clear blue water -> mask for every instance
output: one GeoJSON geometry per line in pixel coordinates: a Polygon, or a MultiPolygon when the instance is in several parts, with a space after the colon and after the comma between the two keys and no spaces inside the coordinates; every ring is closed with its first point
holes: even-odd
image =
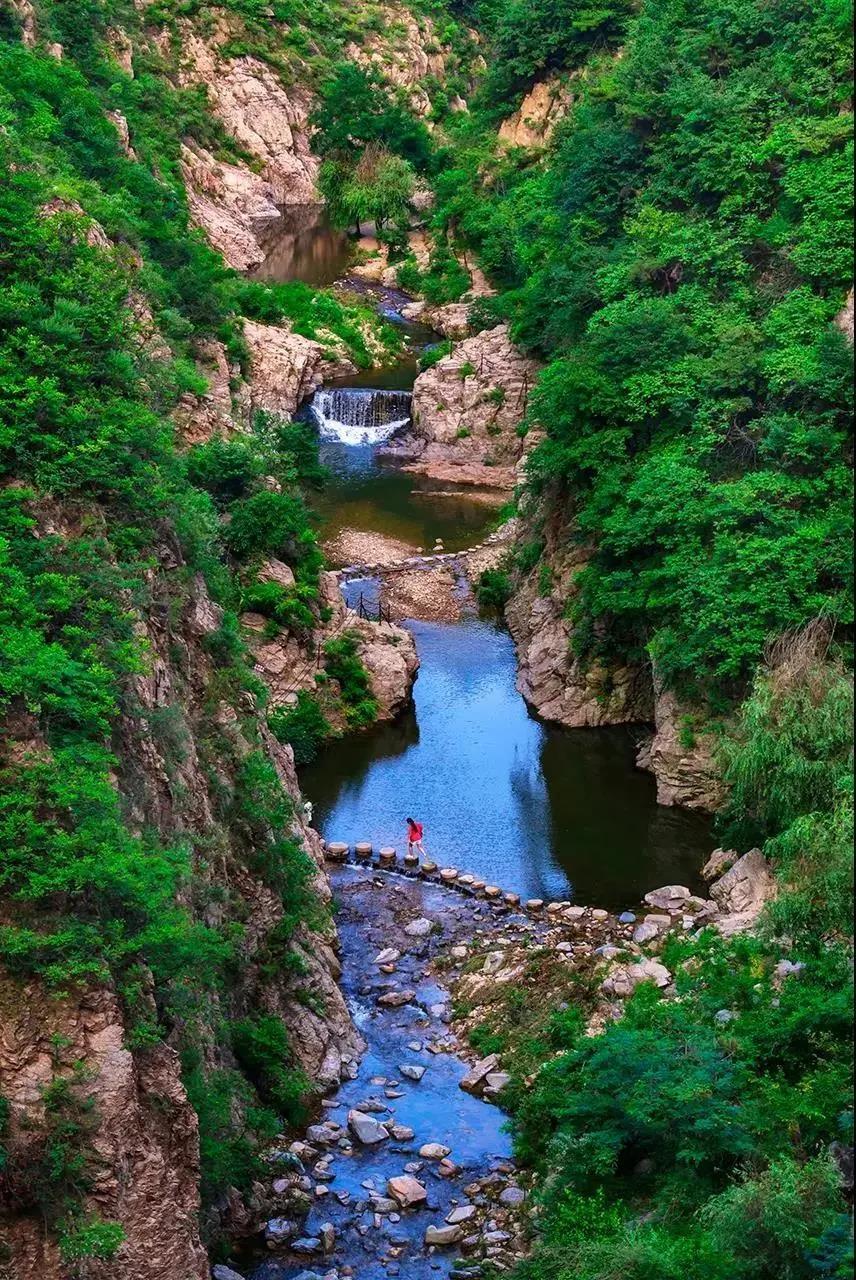
{"type": "Polygon", "coordinates": [[[425,824],[427,854],[442,865],[455,865],[525,896],[563,898],[616,909],[636,903],[645,891],[666,883],[698,884],[698,873],[711,848],[710,823],[702,816],[656,805],[653,779],[634,767],[637,733],[630,729],[564,730],[543,725],[529,713],[515,686],[515,657],[510,635],[495,623],[471,618],[455,625],[411,621],[422,664],[414,689],[414,707],[397,721],[334,743],[315,764],[302,771],[302,786],[315,805],[315,821],[327,839],[392,844],[404,850],[406,816],[414,816],[425,824]]]}

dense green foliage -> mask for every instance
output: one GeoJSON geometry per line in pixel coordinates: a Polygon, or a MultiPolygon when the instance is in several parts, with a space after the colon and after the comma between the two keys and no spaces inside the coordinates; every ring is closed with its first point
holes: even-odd
{"type": "MultiPolygon", "coordinates": [[[[531,486],[550,510],[566,510],[576,538],[596,546],[574,604],[575,642],[582,655],[636,656],[646,647],[669,684],[720,701],[742,691],[769,637],[824,612],[849,625],[850,471],[847,462],[851,364],[844,337],[832,323],[850,283],[852,118],[846,108],[850,64],[846,5],[715,0],[696,5],[650,0],[626,26],[621,60],[600,54],[587,62],[573,106],[544,163],[496,151],[484,112],[459,125],[454,165],[437,176],[440,228],[475,248],[502,291],[489,310],[510,319],[516,339],[547,360],[529,415],[548,431],[529,463],[531,486]]],[[[501,62],[505,36],[495,35],[496,60],[501,62]]],[[[541,5],[525,13],[537,30],[541,5]]],[[[562,7],[544,4],[545,22],[562,7]]],[[[514,6],[497,22],[516,20],[514,6]]],[[[565,65],[581,60],[575,48],[565,65]]]]}
{"type": "Polygon", "coordinates": [[[734,718],[722,747],[729,797],[719,835],[740,851],[759,844],[777,872],[780,888],[757,938],[670,940],[662,958],[676,978],[678,1000],[643,985],[601,1035],[584,1034],[600,978],[585,970],[570,982],[533,966],[526,985],[506,990],[472,1038],[478,1052],[501,1052],[513,1075],[510,1098],[519,1155],[539,1174],[540,1204],[533,1259],[518,1270],[521,1280],[803,1280],[853,1275],[852,1230],[837,1157],[852,1140],[852,680],[848,672],[851,607],[851,354],[835,320],[852,280],[852,125],[847,4],[647,0],[637,7],[541,1],[526,6],[478,0],[455,7],[485,35],[488,69],[469,118],[447,120],[455,159],[436,173],[435,269],[405,276],[434,301],[456,296],[441,268],[451,249],[475,251],[499,292],[474,308],[481,325],[507,319],[517,342],[546,361],[525,423],[547,432],[528,462],[527,537],[514,551],[514,569],[554,589],[548,556],[557,534],[593,550],[567,605],[580,658],[652,659],[668,686],[734,718]],[[542,154],[497,147],[495,126],[536,78],[563,75],[574,96],[568,116],[542,154]]]}
{"type": "MultiPolygon", "coordinates": [[[[123,1001],[129,1046],[141,1050],[168,1033],[180,1049],[189,1097],[199,1114],[206,1204],[259,1177],[259,1149],[297,1116],[305,1083],[291,1070],[268,1080],[252,1067],[254,1035],[229,1021],[249,907],[233,884],[211,877],[212,862],[261,878],[283,910],[274,932],[280,979],[300,978],[290,945],[296,928],[323,921],[312,887],[313,864],[293,834],[293,807],[270,760],[258,745],[265,692],[251,673],[235,615],[243,607],[263,607],[273,626],[310,627],[324,614],[316,595],[321,556],[301,490],[322,481],[314,439],[305,427],[258,417],[250,433],[179,452],[170,413],[180,399],[207,390],[196,362],[201,342],[220,341],[235,369],[245,360],[241,317],[283,323],[368,365],[369,309],[303,286],[271,286],[236,276],[189,226],[178,158],[183,141],[196,141],[226,160],[242,155],[208,110],[204,91],[173,89],[159,57],[140,48],[131,79],[107,55],[106,33],[111,21],[138,22],[131,5],[46,2],[37,6],[39,34],[63,42],[63,60],[21,43],[18,23],[4,16],[0,37],[0,705],[6,733],[0,757],[0,893],[3,899],[0,962],[14,980],[40,978],[55,989],[111,982],[123,1001]],[[141,818],[131,745],[148,734],[162,753],[176,816],[158,829],[141,818]],[[182,774],[191,735],[214,811],[204,829],[189,819],[182,774]],[[170,705],[143,706],[139,690],[151,676],[158,656],[142,622],[150,620],[174,672],[170,705]],[[223,621],[191,647],[188,621],[204,583],[223,621]],[[274,557],[292,569],[295,585],[284,589],[259,578],[265,560],[274,557]],[[135,154],[126,155],[107,110],[127,117],[135,154]],[[221,717],[230,715],[254,750],[240,754],[221,717]]],[[[121,1228],[79,1212],[92,1182],[90,1089],[63,1064],[45,1097],[46,1132],[38,1169],[21,1167],[18,1149],[3,1150],[3,1196],[40,1215],[57,1238],[69,1268],[112,1256],[121,1242],[121,1228]]]]}
{"type": "Polygon", "coordinates": [[[511,595],[512,591],[512,583],[508,573],[504,570],[496,568],[483,571],[476,585],[476,592],[479,605],[483,608],[501,612],[511,595]]]}
{"type": "Polygon", "coordinates": [[[287,743],[292,747],[296,765],[309,764],[316,756],[322,744],[331,734],[331,726],[316,698],[302,689],[297,695],[297,700],[294,706],[275,710],[269,717],[270,726],[280,741],[287,743]]]}
{"type": "Polygon", "coordinates": [[[377,703],[371,692],[371,685],[368,673],[359,657],[356,637],[348,632],[327,641],[324,647],[324,664],[326,673],[338,684],[348,724],[354,728],[364,727],[377,718],[377,703]]]}
{"type": "Polygon", "coordinates": [[[829,1144],[851,1142],[852,1114],[850,1103],[852,1009],[848,981],[849,958],[840,950],[814,952],[800,976],[777,980],[774,969],[780,948],[748,939],[728,943],[715,938],[670,944],[664,959],[678,972],[679,1000],[664,1000],[650,987],[642,987],[628,1003],[622,1021],[595,1038],[578,1034],[569,1048],[566,1022],[556,1055],[540,1069],[534,1089],[520,1088],[516,1108],[519,1151],[544,1171],[544,1234],[532,1264],[520,1270],[525,1280],[634,1280],[691,1275],[710,1280],[801,1278],[848,1275],[852,1254],[841,1182],[829,1144]]]}
{"type": "Polygon", "coordinates": [[[734,735],[724,744],[729,801],[720,821],[725,839],[740,849],[759,843],[778,871],[785,890],[771,908],[771,923],[786,935],[798,937],[803,944],[825,938],[845,938],[851,935],[853,912],[853,680],[838,661],[824,661],[821,655],[828,641],[821,627],[797,636],[786,636],[772,651],[769,667],[760,669],[751,694],[741,709],[734,735]]]}

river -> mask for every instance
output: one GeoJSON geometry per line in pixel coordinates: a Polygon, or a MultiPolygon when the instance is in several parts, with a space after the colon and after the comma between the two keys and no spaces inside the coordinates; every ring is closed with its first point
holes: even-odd
{"type": "MultiPolygon", "coordinates": [[[[568,731],[544,725],[531,715],[515,686],[515,657],[510,635],[494,620],[480,618],[471,600],[456,624],[403,620],[414,635],[421,662],[411,709],[394,722],[335,742],[301,776],[301,786],[315,808],[315,824],[327,839],[403,846],[405,816],[424,821],[428,855],[527,897],[574,900],[615,909],[635,906],[644,891],[664,883],[698,884],[698,870],[710,851],[709,823],[697,815],[657,806],[653,778],[634,767],[635,733],[626,729],[568,731]]],[[[369,868],[341,867],[333,872],[346,999],[368,1048],[357,1070],[324,1105],[323,1122],[308,1131],[311,1148],[298,1147],[303,1163],[281,1181],[301,1180],[316,1202],[299,1225],[275,1218],[273,1235],[285,1224],[265,1259],[253,1247],[236,1261],[249,1280],[373,1280],[400,1275],[415,1280],[481,1273],[456,1263],[458,1247],[425,1247],[426,1225],[444,1230],[462,1214],[504,1217],[502,1195],[520,1194],[500,1109],[459,1089],[467,1062],[449,1027],[449,995],[431,961],[438,947],[465,943],[490,910],[426,882],[377,878],[369,868]],[[388,1179],[415,1176],[426,1196],[416,1208],[400,1208],[389,1198],[388,1179]],[[352,1108],[387,1126],[382,1141],[364,1144],[348,1127],[352,1108]],[[449,1168],[420,1150],[426,1142],[449,1148],[449,1168]],[[407,931],[420,920],[432,922],[428,938],[407,931]],[[392,946],[396,960],[380,965],[376,953],[392,946]],[[402,999],[391,1008],[382,1003],[389,992],[402,999]]],[[[449,495],[377,456],[379,447],[402,414],[401,396],[412,384],[419,352],[434,336],[401,324],[409,347],[396,369],[354,378],[338,399],[325,388],[311,410],[332,479],[318,505],[324,539],[348,528],[391,536],[415,549],[441,537],[449,550],[471,545],[485,535],[492,512],[463,493],[449,495]],[[381,394],[373,405],[364,400],[373,388],[381,394]]],[[[270,276],[285,269],[297,277],[327,284],[343,271],[342,243],[321,220],[311,234],[285,226],[268,264],[270,276]]],[[[457,1233],[463,1248],[483,1252],[485,1236],[468,1246],[464,1227],[457,1233]]],[[[370,591],[378,585],[365,580],[345,588],[346,592],[370,591]]],[[[378,303],[396,319],[388,294],[378,303]]]]}

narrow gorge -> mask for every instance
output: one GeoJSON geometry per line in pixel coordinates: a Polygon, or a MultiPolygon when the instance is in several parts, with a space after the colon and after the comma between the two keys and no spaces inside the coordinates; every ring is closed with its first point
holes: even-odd
{"type": "Polygon", "coordinates": [[[852,41],[839,11],[714,0],[691,12],[670,0],[491,4],[490,0],[219,0],[9,0],[0,10],[0,716],[0,1280],[615,1280],[812,1280],[852,1276],[852,440],[852,41]],[[408,844],[407,815],[424,825],[424,841],[408,844]]]}

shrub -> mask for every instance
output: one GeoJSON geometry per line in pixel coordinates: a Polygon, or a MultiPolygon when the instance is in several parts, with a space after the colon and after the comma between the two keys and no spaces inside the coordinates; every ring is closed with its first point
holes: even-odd
{"type": "Polygon", "coordinates": [[[487,569],[482,572],[476,585],[476,595],[481,608],[502,612],[512,593],[512,585],[511,580],[507,572],[501,569],[487,569]]]}
{"type": "Polygon", "coordinates": [[[230,521],[224,532],[224,538],[230,550],[241,561],[260,554],[272,555],[292,563],[297,563],[318,553],[314,536],[309,529],[307,513],[302,499],[297,495],[266,490],[262,490],[232,504],[230,511],[230,521]]]}
{"type": "Polygon", "coordinates": [[[286,1030],[280,1018],[272,1015],[241,1019],[232,1025],[232,1042],[235,1053],[246,1074],[256,1085],[262,1097],[272,1105],[287,1124],[296,1128],[305,1123],[307,1116],[307,1094],[311,1084],[301,1071],[289,1065],[292,1058],[286,1030]]]}
{"type": "Polygon", "coordinates": [[[297,693],[297,703],[293,706],[276,709],[269,716],[270,726],[278,739],[292,746],[296,765],[309,764],[316,757],[321,745],[331,734],[331,726],[321,709],[317,700],[308,692],[302,690],[297,693]]]}

